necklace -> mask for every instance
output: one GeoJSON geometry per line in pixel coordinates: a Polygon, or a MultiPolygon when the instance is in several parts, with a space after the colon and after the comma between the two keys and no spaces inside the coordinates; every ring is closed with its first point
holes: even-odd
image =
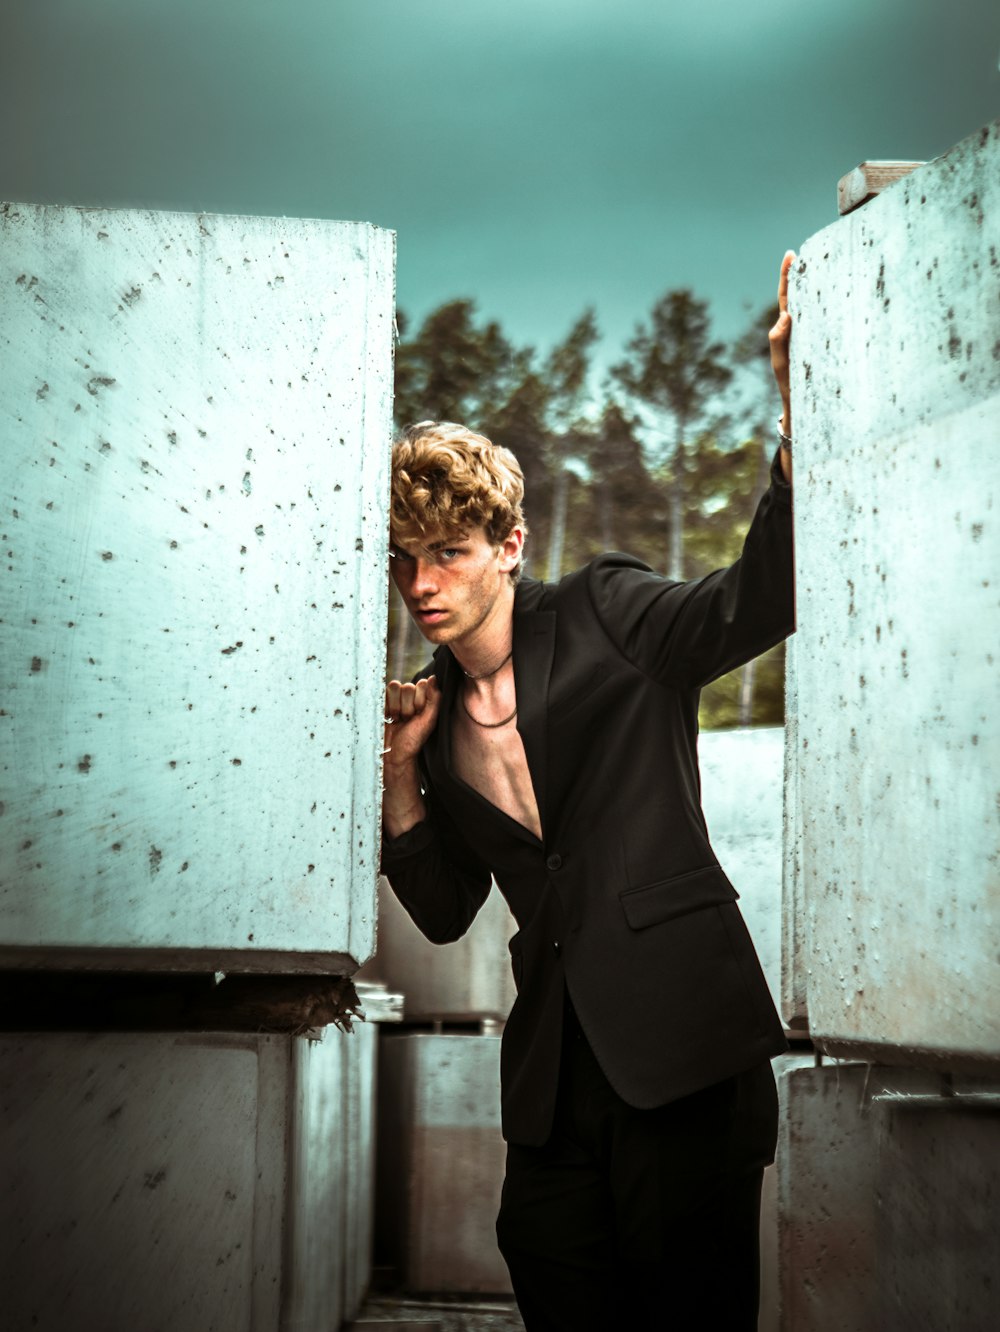
{"type": "Polygon", "coordinates": [[[480,680],[488,678],[498,673],[502,668],[512,657],[513,647],[498,665],[488,671],[479,674],[475,674],[468,672],[461,668],[466,678],[473,680],[480,680]]]}
{"type": "Polygon", "coordinates": [[[471,714],[469,710],[463,693],[461,697],[463,709],[468,719],[478,726],[485,729],[496,729],[507,724],[515,718],[518,710],[516,706],[511,714],[499,721],[490,723],[480,721],[471,714]]]}

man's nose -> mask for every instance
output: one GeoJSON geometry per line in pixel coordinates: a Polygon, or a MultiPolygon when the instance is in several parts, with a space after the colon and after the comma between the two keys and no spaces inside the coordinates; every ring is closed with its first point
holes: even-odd
{"type": "Polygon", "coordinates": [[[416,556],[413,563],[413,576],[411,586],[411,595],[421,596],[436,590],[436,582],[437,567],[434,561],[421,556],[416,556]]]}

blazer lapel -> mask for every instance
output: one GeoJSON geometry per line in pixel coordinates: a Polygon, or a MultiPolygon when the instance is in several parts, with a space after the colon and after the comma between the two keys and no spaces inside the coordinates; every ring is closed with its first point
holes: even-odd
{"type": "Polygon", "coordinates": [[[522,740],[533,787],[544,839],[547,828],[545,803],[547,776],[547,697],[554,652],[556,621],[555,612],[519,611],[515,610],[513,622],[513,659],[518,712],[516,726],[522,740]]]}
{"type": "MultiPolygon", "coordinates": [[[[544,837],[546,826],[545,800],[547,771],[547,739],[546,706],[554,650],[556,618],[555,612],[519,611],[515,610],[513,621],[513,660],[518,711],[516,725],[523,744],[544,837]]],[[[456,778],[451,761],[451,736],[452,714],[461,680],[460,670],[449,649],[441,647],[434,654],[434,669],[442,694],[441,710],[437,726],[425,746],[425,759],[431,779],[439,786],[445,785],[478,803],[484,800],[456,778]]],[[[511,819],[510,826],[521,831],[524,837],[536,844],[533,834],[511,819]]]]}
{"type": "Polygon", "coordinates": [[[436,676],[442,696],[437,724],[425,746],[425,758],[432,780],[439,785],[444,781],[454,782],[451,763],[451,725],[452,709],[459,680],[458,667],[450,651],[442,645],[433,653],[433,672],[436,676]]]}

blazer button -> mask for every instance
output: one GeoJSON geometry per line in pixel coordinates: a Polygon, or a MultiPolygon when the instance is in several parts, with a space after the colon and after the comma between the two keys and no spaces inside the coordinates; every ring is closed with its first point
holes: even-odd
{"type": "Polygon", "coordinates": [[[556,939],[553,943],[553,951],[556,956],[559,956],[561,952],[561,943],[556,939]]]}
{"type": "Polygon", "coordinates": [[[548,869],[552,871],[556,871],[560,869],[562,865],[562,859],[560,855],[556,854],[552,854],[547,858],[546,863],[548,869]]]}

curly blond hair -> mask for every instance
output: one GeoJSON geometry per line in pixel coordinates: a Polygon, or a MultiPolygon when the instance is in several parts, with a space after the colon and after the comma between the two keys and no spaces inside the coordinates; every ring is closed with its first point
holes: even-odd
{"type": "MultiPolygon", "coordinates": [[[[481,527],[491,545],[499,546],[516,526],[527,531],[522,508],[524,485],[521,468],[512,452],[457,423],[426,421],[407,427],[392,445],[390,523],[392,539],[420,543],[430,534],[453,534],[481,527]]],[[[511,574],[516,582],[521,566],[511,574]]]]}

